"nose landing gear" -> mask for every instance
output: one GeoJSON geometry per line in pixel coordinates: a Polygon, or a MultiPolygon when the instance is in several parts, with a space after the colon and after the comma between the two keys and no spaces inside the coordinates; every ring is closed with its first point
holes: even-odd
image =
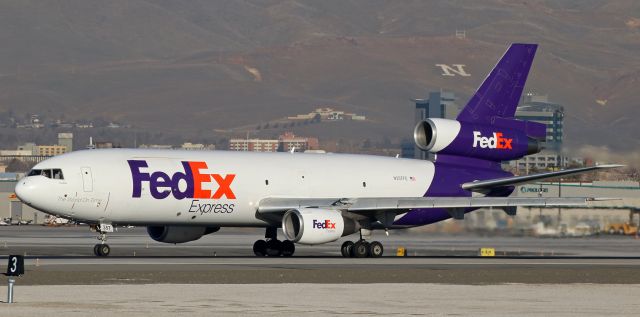
{"type": "Polygon", "coordinates": [[[107,232],[113,232],[113,226],[109,224],[101,224],[97,226],[91,228],[98,232],[97,239],[101,242],[95,245],[93,250],[95,256],[102,257],[107,257],[110,253],[110,245],[106,244],[107,238],[107,232]]]}

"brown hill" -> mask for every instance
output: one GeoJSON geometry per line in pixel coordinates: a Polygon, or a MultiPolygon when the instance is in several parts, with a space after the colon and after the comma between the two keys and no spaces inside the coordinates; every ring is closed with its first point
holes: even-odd
{"type": "Polygon", "coordinates": [[[504,3],[500,1],[244,1],[78,1],[52,2],[2,2],[0,10],[0,111],[10,109],[15,113],[34,113],[67,119],[103,117],[123,121],[148,130],[189,133],[248,126],[297,113],[305,113],[319,105],[330,104],[371,117],[377,124],[327,126],[326,137],[344,134],[345,138],[397,139],[409,135],[413,124],[412,98],[424,96],[428,91],[443,88],[459,93],[463,105],[510,42],[535,42],[541,44],[527,88],[566,106],[566,143],[575,148],[587,143],[623,151],[640,147],[635,125],[640,117],[637,92],[640,40],[640,3],[633,1],[581,1],[504,3]],[[470,77],[444,77],[436,64],[465,64],[470,77]],[[466,39],[455,39],[455,30],[466,30],[466,39]]]}

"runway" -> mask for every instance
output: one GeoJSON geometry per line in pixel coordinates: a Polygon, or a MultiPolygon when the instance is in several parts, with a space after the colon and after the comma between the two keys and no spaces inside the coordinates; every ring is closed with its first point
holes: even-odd
{"type": "Polygon", "coordinates": [[[254,240],[261,238],[261,231],[250,229],[232,229],[223,231],[183,245],[169,245],[151,241],[143,228],[120,229],[110,237],[109,244],[113,247],[112,256],[98,259],[91,254],[95,236],[85,227],[64,227],[54,228],[25,226],[0,228],[0,255],[25,254],[27,273],[19,279],[21,285],[189,283],[224,284],[285,283],[432,283],[480,285],[487,284],[521,283],[530,284],[561,283],[640,284],[640,241],[627,237],[611,237],[559,239],[546,239],[522,237],[478,237],[471,235],[455,236],[405,232],[388,236],[380,235],[372,237],[384,243],[387,256],[375,259],[342,258],[337,251],[343,240],[322,246],[299,246],[293,258],[258,258],[252,255],[251,246],[254,240]],[[498,256],[493,258],[477,257],[479,247],[495,247],[498,256]],[[396,257],[394,251],[399,245],[409,249],[409,257],[396,257]]]}
{"type": "MultiPolygon", "coordinates": [[[[0,227],[0,264],[10,254],[26,254],[26,274],[16,279],[14,305],[1,304],[0,317],[45,315],[66,316],[166,316],[185,315],[194,316],[259,314],[263,316],[390,315],[452,315],[511,316],[515,315],[600,316],[613,312],[617,315],[635,315],[639,307],[635,296],[640,290],[640,241],[627,237],[595,237],[575,239],[545,239],[526,237],[481,237],[470,234],[450,235],[416,232],[392,232],[390,236],[379,234],[371,237],[385,244],[385,257],[373,259],[341,258],[338,249],[344,239],[322,246],[298,246],[295,256],[290,258],[254,257],[251,250],[252,241],[262,238],[263,231],[250,229],[226,229],[188,244],[169,245],[151,241],[143,228],[122,228],[109,236],[113,254],[105,259],[91,255],[96,236],[85,227],[64,227],[54,228],[26,226],[22,227],[0,227]],[[480,247],[496,247],[497,257],[487,258],[476,256],[480,247]],[[407,247],[409,256],[397,258],[394,251],[399,246],[407,247]]],[[[0,287],[0,303],[6,296],[6,287],[0,287]]]]}

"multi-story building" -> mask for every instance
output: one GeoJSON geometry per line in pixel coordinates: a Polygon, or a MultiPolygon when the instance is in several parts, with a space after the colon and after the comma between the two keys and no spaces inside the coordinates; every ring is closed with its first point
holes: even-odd
{"type": "Polygon", "coordinates": [[[317,150],[319,147],[319,142],[317,138],[303,137],[295,136],[292,132],[288,132],[280,135],[278,139],[231,139],[229,142],[229,150],[234,151],[244,151],[267,152],[278,152],[276,151],[287,152],[293,150],[297,152],[303,152],[307,150],[317,150]]]}
{"type": "Polygon", "coordinates": [[[19,151],[27,151],[32,153],[27,155],[36,155],[37,150],[36,147],[37,147],[35,143],[26,143],[22,145],[19,145],[17,149],[19,151]]]}
{"type": "Polygon", "coordinates": [[[37,146],[36,147],[36,151],[35,155],[44,156],[53,156],[62,154],[67,153],[67,148],[66,146],[58,145],[39,145],[37,146]]]}
{"type": "Polygon", "coordinates": [[[531,93],[527,93],[522,98],[522,103],[518,107],[515,115],[517,119],[538,122],[547,125],[547,133],[544,145],[546,149],[557,151],[561,150],[564,136],[563,127],[564,107],[558,104],[549,102],[547,95],[536,95],[531,93]]]}
{"type": "Polygon", "coordinates": [[[519,160],[510,162],[510,165],[518,170],[543,169],[550,169],[567,166],[569,159],[562,153],[564,134],[563,127],[564,107],[556,103],[549,102],[547,95],[538,95],[531,93],[526,93],[522,98],[520,106],[518,106],[515,116],[517,119],[537,122],[547,125],[546,137],[542,144],[544,150],[536,154],[529,155],[519,160]]]}
{"type": "Polygon", "coordinates": [[[242,151],[265,152],[277,152],[279,147],[279,140],[275,139],[231,139],[229,142],[229,150],[234,151],[242,151]]]}
{"type": "Polygon", "coordinates": [[[292,132],[285,132],[284,134],[279,136],[279,146],[278,150],[284,152],[289,152],[293,150],[297,152],[303,152],[307,150],[317,150],[319,147],[319,142],[317,138],[312,138],[295,136],[292,132]]]}

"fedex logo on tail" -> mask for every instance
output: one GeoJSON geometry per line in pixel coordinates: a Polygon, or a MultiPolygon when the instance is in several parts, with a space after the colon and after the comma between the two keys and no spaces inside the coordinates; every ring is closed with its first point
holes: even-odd
{"type": "Polygon", "coordinates": [[[313,228],[316,229],[336,229],[336,223],[329,220],[319,221],[314,219],[313,222],[313,228]]]}
{"type": "Polygon", "coordinates": [[[206,162],[181,161],[181,163],[184,171],[178,171],[171,176],[161,171],[150,172],[142,171],[148,167],[146,160],[128,160],[133,180],[133,186],[132,197],[137,198],[141,197],[143,183],[148,183],[150,194],[156,199],[163,199],[171,195],[176,199],[180,200],[185,198],[206,199],[220,199],[224,197],[228,199],[237,199],[231,187],[236,174],[210,174],[202,171],[209,169],[206,162]],[[205,189],[208,183],[213,185],[213,189],[205,189]],[[181,180],[184,185],[182,189],[180,187],[181,180]]]}
{"type": "Polygon", "coordinates": [[[501,149],[505,150],[507,149],[512,150],[512,143],[513,139],[503,137],[503,132],[494,132],[492,137],[483,137],[481,132],[477,131],[473,131],[474,138],[473,141],[473,147],[487,148],[494,149],[501,149]]]}

